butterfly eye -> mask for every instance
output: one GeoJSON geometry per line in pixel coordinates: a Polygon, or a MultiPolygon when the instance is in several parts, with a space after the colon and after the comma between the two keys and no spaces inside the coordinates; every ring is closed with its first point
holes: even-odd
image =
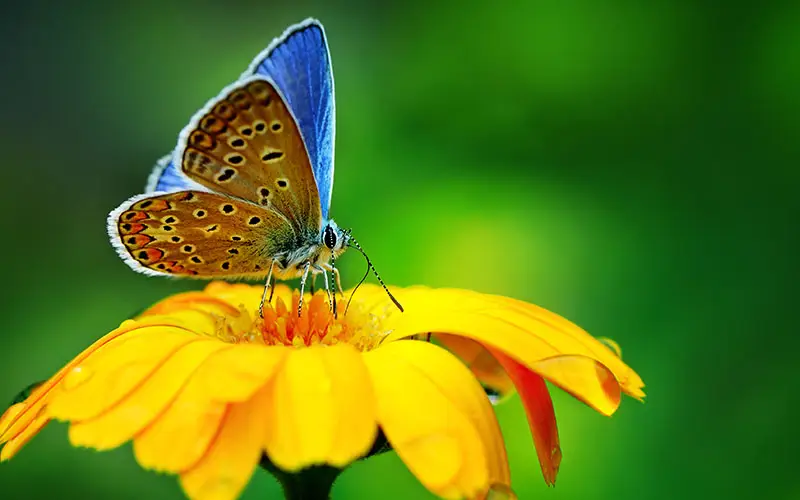
{"type": "Polygon", "coordinates": [[[324,244],[330,249],[334,249],[337,241],[337,237],[335,232],[331,226],[326,226],[323,237],[324,244]]]}

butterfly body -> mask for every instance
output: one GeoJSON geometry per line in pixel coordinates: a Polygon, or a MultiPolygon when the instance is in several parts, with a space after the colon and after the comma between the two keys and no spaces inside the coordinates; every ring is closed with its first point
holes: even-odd
{"type": "Polygon", "coordinates": [[[270,276],[285,280],[334,270],[335,259],[350,245],[349,231],[342,230],[328,215],[333,178],[334,98],[330,58],[322,26],[317,21],[309,20],[291,27],[254,60],[247,72],[199,110],[180,134],[176,150],[159,161],[147,184],[146,193],[127,200],[109,215],[107,230],[122,259],[133,269],[146,274],[205,279],[230,278],[255,278],[270,276]]]}
{"type": "Polygon", "coordinates": [[[316,237],[296,240],[284,250],[275,255],[273,274],[277,279],[285,280],[302,277],[307,265],[312,274],[318,274],[324,271],[333,272],[334,270],[330,263],[341,255],[347,247],[349,240],[349,232],[340,229],[331,219],[316,237]],[[335,235],[332,240],[330,234],[335,235]]]}

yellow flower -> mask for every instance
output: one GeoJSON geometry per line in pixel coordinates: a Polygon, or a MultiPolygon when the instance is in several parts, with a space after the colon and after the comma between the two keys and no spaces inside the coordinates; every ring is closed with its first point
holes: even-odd
{"type": "Polygon", "coordinates": [[[641,399],[643,382],[611,349],[563,318],[529,303],[462,290],[422,288],[391,289],[407,312],[398,312],[378,287],[366,286],[358,291],[347,313],[332,317],[322,292],[306,299],[302,317],[296,314],[300,294],[280,285],[272,306],[266,305],[263,320],[257,313],[262,287],[215,282],[201,292],[187,292],[167,298],[97,341],[0,418],[0,460],[9,459],[51,419],[68,421],[70,443],[106,451],[132,439],[136,458],[143,467],[178,475],[188,498],[236,498],[250,479],[263,454],[280,470],[292,472],[323,463],[340,468],[367,454],[381,429],[390,445],[426,488],[441,498],[509,497],[511,483],[505,447],[492,407],[481,384],[505,394],[515,387],[525,406],[545,480],[554,483],[561,457],[553,407],[545,380],[559,386],[603,414],[611,415],[620,403],[621,391],[641,399]]]}

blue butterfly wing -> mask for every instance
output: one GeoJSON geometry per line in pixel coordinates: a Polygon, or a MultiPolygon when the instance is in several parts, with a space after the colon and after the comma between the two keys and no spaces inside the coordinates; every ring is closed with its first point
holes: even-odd
{"type": "Polygon", "coordinates": [[[173,152],[160,158],[150,174],[145,188],[144,193],[163,192],[171,192],[185,190],[194,190],[207,191],[208,189],[186,176],[176,165],[173,152]]]}
{"type": "Polygon", "coordinates": [[[330,57],[323,26],[312,18],[301,23],[290,27],[253,61],[246,75],[258,74],[270,77],[278,86],[297,121],[309,155],[319,194],[323,218],[327,221],[331,198],[334,172],[334,152],[335,118],[334,85],[330,57]]]}
{"type": "Polygon", "coordinates": [[[144,193],[176,191],[192,187],[192,182],[176,168],[173,158],[173,154],[169,154],[159,159],[149,178],[144,193]]]}
{"type": "MultiPolygon", "coordinates": [[[[323,26],[315,19],[308,19],[301,23],[291,26],[253,61],[243,77],[257,74],[269,76],[279,88],[296,119],[308,152],[319,195],[323,218],[327,221],[332,192],[334,172],[335,103],[334,98],[334,85],[329,52],[323,26]]],[[[171,154],[160,159],[149,179],[145,192],[197,189],[197,185],[182,173],[171,154]]]]}

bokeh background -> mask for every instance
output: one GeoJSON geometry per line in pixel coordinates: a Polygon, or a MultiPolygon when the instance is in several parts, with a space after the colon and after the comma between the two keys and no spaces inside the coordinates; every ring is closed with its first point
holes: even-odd
{"type": "MultiPolygon", "coordinates": [[[[545,488],[519,400],[515,398],[497,410],[507,442],[515,488],[521,499],[799,498],[797,332],[800,118],[800,4],[793,2],[592,1],[436,2],[413,0],[376,2],[148,1],[138,2],[20,2],[4,5],[0,23],[0,114],[2,257],[3,269],[0,397],[9,400],[29,382],[43,379],[123,319],[165,295],[201,285],[137,275],[118,259],[105,236],[105,214],[126,198],[141,191],[154,160],[173,148],[178,132],[198,107],[237,77],[255,55],[288,25],[314,15],[326,25],[333,59],[337,96],[337,168],[332,213],[340,223],[353,229],[389,283],[464,287],[529,300],[568,317],[594,334],[618,340],[625,360],[646,380],[647,404],[626,399],[615,416],[606,419],[557,390],[554,396],[564,456],[557,487],[545,488]]],[[[128,446],[103,454],[69,447],[64,425],[52,424],[13,460],[0,466],[0,498],[183,498],[176,480],[139,469],[128,446]]],[[[338,481],[333,498],[430,498],[394,454],[387,454],[353,466],[338,481]]],[[[245,491],[245,499],[280,498],[277,482],[260,471],[245,491]]],[[[363,262],[353,251],[341,260],[345,282],[352,285],[363,273],[363,262]]]]}

